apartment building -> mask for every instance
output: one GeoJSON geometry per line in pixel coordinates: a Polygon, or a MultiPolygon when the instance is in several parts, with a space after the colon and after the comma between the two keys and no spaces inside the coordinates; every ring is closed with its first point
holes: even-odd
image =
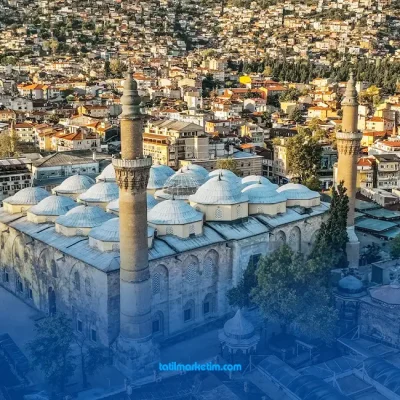
{"type": "Polygon", "coordinates": [[[0,159],[0,206],[3,200],[15,194],[19,190],[30,186],[31,182],[31,173],[32,165],[31,161],[25,158],[7,158],[3,159],[0,159]]]}

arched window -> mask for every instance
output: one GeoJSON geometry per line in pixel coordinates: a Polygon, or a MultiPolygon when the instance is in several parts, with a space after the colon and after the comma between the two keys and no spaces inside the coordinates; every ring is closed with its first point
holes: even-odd
{"type": "Polygon", "coordinates": [[[209,257],[207,257],[204,262],[203,270],[203,274],[204,278],[209,279],[213,276],[214,272],[214,264],[213,260],[209,257]]]}
{"type": "Polygon", "coordinates": [[[10,281],[8,268],[6,268],[8,267],[4,268],[3,273],[3,282],[5,283],[9,283],[9,281],[10,281]]]}
{"type": "Polygon", "coordinates": [[[215,308],[214,303],[214,296],[211,294],[207,294],[203,301],[203,305],[202,309],[204,317],[210,316],[215,311],[214,308],[215,308]]]}
{"type": "Polygon", "coordinates": [[[160,293],[161,288],[160,275],[159,273],[155,273],[152,278],[152,289],[153,295],[160,293]]]}
{"type": "Polygon", "coordinates": [[[215,216],[216,220],[221,220],[223,217],[223,213],[221,208],[219,207],[218,206],[215,212],[215,216]]]}
{"type": "Polygon", "coordinates": [[[85,290],[87,295],[90,296],[91,296],[92,292],[91,287],[91,282],[89,278],[87,277],[85,280],[85,290]]]}
{"type": "Polygon", "coordinates": [[[51,263],[51,269],[52,277],[57,278],[57,268],[56,264],[54,260],[52,260],[51,263]]]}
{"type": "Polygon", "coordinates": [[[194,310],[195,310],[194,305],[194,301],[192,300],[186,303],[183,309],[183,321],[185,322],[189,322],[194,320],[195,319],[195,315],[194,310]]]}
{"type": "Polygon", "coordinates": [[[74,286],[75,290],[80,291],[80,279],[79,272],[77,271],[75,271],[74,276],[74,286]]]}
{"type": "Polygon", "coordinates": [[[16,288],[18,292],[22,293],[24,289],[23,287],[23,283],[21,278],[19,277],[21,276],[17,276],[16,283],[16,288]]]}
{"type": "Polygon", "coordinates": [[[189,264],[186,271],[186,279],[189,284],[195,284],[197,279],[197,269],[196,264],[192,262],[192,263],[189,264]]]}
{"type": "Polygon", "coordinates": [[[164,317],[162,312],[158,312],[154,314],[152,322],[152,330],[153,334],[157,335],[161,335],[163,334],[164,326],[164,317]]]}

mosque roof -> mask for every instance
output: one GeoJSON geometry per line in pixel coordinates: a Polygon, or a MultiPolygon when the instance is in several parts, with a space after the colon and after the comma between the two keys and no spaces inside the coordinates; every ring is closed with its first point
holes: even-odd
{"type": "Polygon", "coordinates": [[[399,368],[380,357],[371,357],[364,360],[363,363],[366,372],[369,377],[394,393],[400,396],[400,370],[399,368]]]}
{"type": "Polygon", "coordinates": [[[159,203],[153,208],[149,211],[148,216],[148,222],[155,224],[164,225],[177,225],[184,224],[201,221],[203,220],[203,214],[197,211],[192,207],[188,204],[182,200],[166,200],[159,203]]]}
{"type": "Polygon", "coordinates": [[[95,183],[95,180],[85,175],[74,175],[67,178],[57,187],[53,188],[52,192],[62,194],[77,193],[76,194],[85,192],[87,190],[95,183]]]}
{"type": "Polygon", "coordinates": [[[201,204],[235,204],[247,202],[248,198],[247,194],[241,192],[241,185],[238,185],[238,181],[235,177],[235,181],[231,178],[224,177],[224,175],[218,175],[210,179],[197,190],[197,192],[189,197],[189,201],[201,204]]]}
{"type": "Polygon", "coordinates": [[[338,289],[342,292],[353,294],[362,292],[364,288],[362,283],[361,280],[352,275],[348,275],[340,280],[338,283],[338,289]]]}
{"type": "Polygon", "coordinates": [[[250,216],[246,219],[237,221],[222,222],[214,221],[207,221],[206,225],[211,227],[214,230],[222,237],[226,240],[238,240],[262,234],[269,232],[269,228],[264,224],[255,218],[250,216]]]}
{"type": "Polygon", "coordinates": [[[36,205],[30,208],[28,212],[32,214],[46,216],[56,216],[63,215],[73,208],[79,206],[73,200],[67,197],[61,196],[54,195],[46,197],[42,200],[36,205]]]}
{"type": "Polygon", "coordinates": [[[236,174],[229,170],[223,169],[216,169],[209,173],[209,177],[211,178],[220,176],[228,180],[231,180],[235,182],[240,182],[240,179],[236,174]]]}
{"type": "Polygon", "coordinates": [[[106,181],[115,182],[116,180],[116,176],[114,167],[112,163],[111,163],[104,169],[96,179],[96,181],[106,181]]]}
{"type": "Polygon", "coordinates": [[[291,183],[287,183],[277,189],[277,192],[285,195],[288,200],[307,200],[315,198],[320,198],[320,194],[318,192],[312,191],[305,186],[300,184],[291,183]]]}
{"type": "Polygon", "coordinates": [[[183,167],[179,169],[183,171],[184,172],[189,171],[193,171],[198,174],[202,176],[204,180],[207,180],[208,178],[209,172],[203,167],[199,165],[195,164],[188,164],[183,167]]]}
{"type": "Polygon", "coordinates": [[[254,175],[249,175],[251,176],[244,177],[241,181],[243,186],[247,186],[252,185],[258,183],[260,183],[269,187],[271,187],[277,189],[278,187],[278,185],[274,184],[268,179],[262,176],[254,175]]]}
{"type": "Polygon", "coordinates": [[[16,193],[12,196],[4,200],[5,203],[17,205],[36,205],[42,200],[50,195],[50,193],[43,189],[39,187],[29,187],[21,190],[16,193]]]}
{"type": "MultiPolygon", "coordinates": [[[[89,237],[99,240],[107,242],[120,242],[120,221],[118,217],[108,220],[100,225],[93,228],[89,233],[89,237]]],[[[155,230],[151,227],[148,227],[147,232],[148,237],[153,236],[155,230]]]]}
{"type": "Polygon", "coordinates": [[[63,226],[67,227],[86,228],[92,228],[100,225],[104,222],[114,217],[112,214],[107,213],[100,208],[95,206],[94,207],[90,206],[82,205],[76,207],[72,209],[64,215],[60,216],[56,219],[56,223],[63,226]]]}
{"type": "Polygon", "coordinates": [[[238,309],[234,317],[225,322],[223,330],[226,336],[233,338],[239,339],[243,339],[251,337],[255,332],[253,324],[244,317],[241,309],[238,309]]]}
{"type": "Polygon", "coordinates": [[[175,172],[169,167],[165,165],[152,165],[150,169],[148,185],[147,184],[147,189],[159,189],[164,187],[165,183],[170,176],[174,175],[175,172]]]}
{"type": "MultiPolygon", "coordinates": [[[[107,211],[110,211],[119,212],[119,198],[108,203],[107,207],[107,211]]],[[[153,195],[147,194],[147,210],[149,210],[153,208],[154,206],[158,204],[158,202],[154,197],[153,195]]]]}
{"type": "Polygon", "coordinates": [[[82,201],[93,202],[109,202],[118,198],[119,194],[119,189],[116,183],[104,181],[100,181],[88,189],[86,192],[79,195],[78,199],[82,201]]]}
{"type": "Polygon", "coordinates": [[[265,185],[261,183],[254,183],[247,186],[242,190],[242,193],[246,193],[249,199],[249,203],[254,204],[274,204],[284,202],[286,202],[286,196],[282,193],[278,193],[275,189],[273,184],[265,185]]]}
{"type": "Polygon", "coordinates": [[[178,171],[178,172],[171,176],[167,179],[162,190],[157,190],[154,195],[158,198],[167,199],[169,200],[174,198],[177,199],[188,199],[188,197],[196,192],[198,188],[204,181],[203,177],[191,171],[186,173],[182,171],[178,171]]]}
{"type": "Polygon", "coordinates": [[[394,284],[384,285],[377,287],[370,288],[369,292],[372,299],[384,303],[391,305],[400,305],[400,285],[395,283],[394,284]]]}

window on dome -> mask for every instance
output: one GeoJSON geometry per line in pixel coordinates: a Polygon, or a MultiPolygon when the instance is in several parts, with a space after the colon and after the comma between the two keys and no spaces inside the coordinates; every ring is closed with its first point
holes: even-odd
{"type": "Polygon", "coordinates": [[[215,212],[215,217],[217,220],[221,220],[223,217],[223,213],[221,208],[219,207],[218,206],[215,212]]]}

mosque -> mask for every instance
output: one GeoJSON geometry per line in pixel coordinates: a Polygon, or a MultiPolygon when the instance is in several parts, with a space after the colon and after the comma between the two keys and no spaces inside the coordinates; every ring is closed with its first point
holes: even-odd
{"type": "Polygon", "coordinates": [[[121,130],[122,152],[95,180],[83,175],[75,175],[66,179],[50,193],[39,187],[25,188],[4,201],[4,207],[0,209],[0,284],[32,306],[46,313],[64,312],[71,318],[77,331],[99,345],[116,348],[116,365],[128,375],[155,361],[158,356],[157,344],[225,318],[231,311],[225,293],[237,284],[248,264],[287,242],[294,250],[308,254],[322,222],[327,218],[329,205],[321,202],[319,194],[299,184],[291,183],[278,187],[264,177],[249,176],[242,179],[226,169],[209,172],[198,165],[188,165],[175,172],[167,166],[152,164],[152,159],[142,155],[142,126],[136,82],[129,75],[125,81],[122,99],[121,130]]]}

